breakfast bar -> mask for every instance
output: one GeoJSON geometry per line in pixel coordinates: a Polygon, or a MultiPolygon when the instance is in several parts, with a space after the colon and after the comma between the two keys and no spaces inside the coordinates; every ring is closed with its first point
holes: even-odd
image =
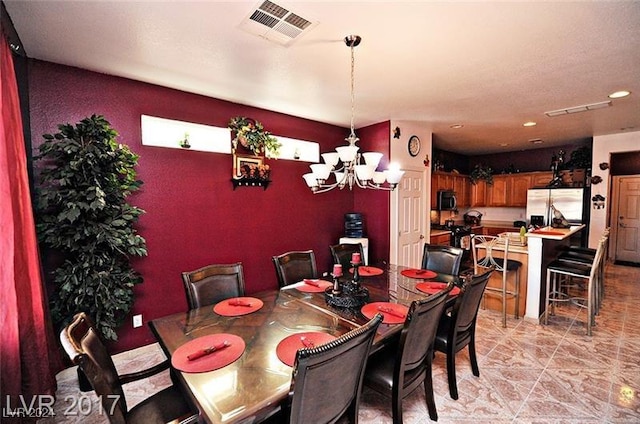
{"type": "Polygon", "coordinates": [[[528,249],[528,270],[527,287],[526,308],[525,317],[532,319],[539,320],[545,311],[546,271],[548,265],[557,258],[559,251],[562,246],[568,246],[573,235],[581,231],[585,228],[584,224],[580,225],[575,225],[568,228],[561,228],[545,227],[531,231],[526,234],[528,249]]]}

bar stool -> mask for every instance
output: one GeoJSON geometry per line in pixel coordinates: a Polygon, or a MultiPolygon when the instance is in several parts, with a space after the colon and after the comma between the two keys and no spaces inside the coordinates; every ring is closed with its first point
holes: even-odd
{"type": "MultiPolygon", "coordinates": [[[[551,313],[555,313],[554,308],[556,302],[561,299],[553,298],[553,292],[560,292],[559,283],[559,276],[565,276],[586,279],[587,287],[586,307],[587,309],[587,335],[592,336],[592,326],[595,322],[595,311],[598,306],[599,298],[597,294],[602,290],[598,287],[601,283],[599,276],[599,267],[603,257],[605,241],[601,240],[598,245],[593,261],[589,264],[565,261],[558,259],[550,263],[547,268],[546,283],[546,292],[544,318],[544,324],[548,326],[548,318],[551,313]]],[[[572,300],[568,297],[562,300],[572,300]]]]}
{"type": "MultiPolygon", "coordinates": [[[[608,252],[608,245],[610,226],[603,231],[600,241],[604,244],[602,258],[599,264],[597,276],[598,280],[596,285],[598,289],[595,294],[596,300],[594,305],[595,311],[595,315],[598,315],[604,296],[604,281],[605,269],[608,252]]],[[[571,263],[575,263],[589,265],[593,264],[597,249],[586,248],[577,246],[569,246],[559,255],[558,260],[571,263]]],[[[583,304],[584,298],[576,297],[570,297],[571,301],[579,306],[586,306],[583,304]]],[[[564,283],[562,287],[568,289],[575,286],[570,283],[564,283]]]]}
{"type": "Polygon", "coordinates": [[[513,297],[515,302],[514,309],[514,318],[519,319],[519,303],[520,295],[519,291],[520,281],[520,271],[522,267],[522,263],[508,258],[509,252],[509,237],[503,237],[484,235],[472,235],[472,251],[474,263],[474,275],[480,274],[478,267],[487,268],[494,267],[496,272],[502,273],[502,283],[501,287],[486,287],[485,294],[496,294],[501,298],[502,304],[502,326],[506,329],[507,303],[507,297],[513,297]],[[507,281],[509,273],[515,272],[515,286],[512,290],[508,289],[507,281]],[[503,257],[494,258],[494,250],[503,252],[503,257]],[[479,250],[484,249],[484,257],[479,258],[479,250]]]}

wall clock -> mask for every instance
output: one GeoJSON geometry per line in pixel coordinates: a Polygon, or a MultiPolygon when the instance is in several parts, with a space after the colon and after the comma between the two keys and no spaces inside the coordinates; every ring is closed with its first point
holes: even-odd
{"type": "Polygon", "coordinates": [[[420,151],[421,146],[421,142],[419,138],[415,135],[414,135],[409,138],[408,145],[408,151],[411,156],[414,157],[418,155],[420,151]]]}

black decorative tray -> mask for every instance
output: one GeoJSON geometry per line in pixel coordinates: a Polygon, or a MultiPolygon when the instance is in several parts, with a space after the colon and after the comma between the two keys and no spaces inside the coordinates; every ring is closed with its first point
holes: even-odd
{"type": "Polygon", "coordinates": [[[334,293],[332,287],[327,288],[325,291],[325,299],[328,305],[343,308],[359,308],[369,301],[369,293],[367,289],[363,287],[350,284],[345,284],[341,292],[334,293]]]}

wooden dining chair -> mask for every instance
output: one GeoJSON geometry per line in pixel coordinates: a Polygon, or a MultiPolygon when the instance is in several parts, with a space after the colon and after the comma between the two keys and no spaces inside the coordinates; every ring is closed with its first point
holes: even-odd
{"type": "Polygon", "coordinates": [[[231,264],[215,264],[206,266],[193,271],[182,273],[182,277],[189,309],[195,309],[207,305],[211,305],[228,298],[244,296],[245,290],[245,286],[242,262],[231,264]]]}
{"type": "Polygon", "coordinates": [[[464,250],[453,246],[435,245],[426,243],[424,246],[422,261],[422,269],[426,269],[445,274],[458,275],[463,256],[464,250]]]}
{"type": "Polygon", "coordinates": [[[281,288],[285,286],[299,282],[306,278],[313,279],[318,278],[318,274],[315,256],[313,250],[308,250],[304,251],[291,251],[271,258],[274,264],[279,286],[281,288]]]}
{"type": "Polygon", "coordinates": [[[451,399],[458,399],[455,365],[455,359],[456,353],[468,346],[469,354],[473,375],[477,377],[479,376],[475,345],[475,332],[478,309],[490,277],[495,269],[491,268],[482,274],[465,277],[465,281],[457,297],[450,315],[446,313],[442,315],[439,322],[434,345],[436,351],[446,353],[447,371],[451,399]]]}
{"type": "Polygon", "coordinates": [[[311,348],[304,348],[297,351],[289,394],[282,411],[286,423],[294,424],[325,423],[334,423],[343,418],[348,418],[350,423],[357,423],[360,397],[365,369],[371,346],[377,329],[383,318],[381,314],[377,314],[366,324],[353,330],[326,344],[311,348]]]}
{"type": "Polygon", "coordinates": [[[128,409],[122,385],[149,377],[169,368],[169,361],[167,360],[149,369],[130,374],[118,375],[114,364],[92,320],[84,313],[77,313],[71,323],[60,332],[60,341],[65,351],[70,358],[81,370],[86,376],[99,399],[110,422],[115,424],[136,423],[146,424],[159,423],[165,423],[175,420],[182,423],[198,423],[198,415],[191,408],[186,399],[176,386],[171,386],[156,393],[130,409],[128,409]]]}
{"type": "Polygon", "coordinates": [[[434,353],[434,341],[440,318],[444,311],[447,298],[453,286],[452,282],[446,289],[425,299],[413,301],[410,307],[398,343],[387,347],[372,355],[366,368],[364,384],[378,392],[391,398],[393,423],[398,424],[403,423],[403,400],[423,384],[427,406],[430,418],[435,421],[438,419],[433,390],[432,377],[432,361],[434,353]]]}
{"type": "Polygon", "coordinates": [[[341,244],[330,245],[330,250],[333,260],[333,264],[341,264],[344,271],[346,271],[352,267],[351,262],[353,252],[354,253],[359,253],[363,265],[365,261],[364,250],[362,243],[341,243],[341,244]]]}

